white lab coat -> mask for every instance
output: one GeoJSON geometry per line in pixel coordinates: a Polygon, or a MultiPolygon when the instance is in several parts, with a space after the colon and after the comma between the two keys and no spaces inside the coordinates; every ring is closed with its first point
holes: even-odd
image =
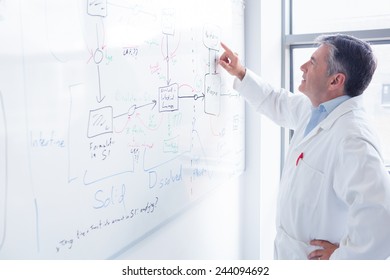
{"type": "Polygon", "coordinates": [[[307,255],[316,249],[308,243],[314,239],[321,239],[340,244],[339,248],[332,254],[331,259],[385,259],[390,256],[390,178],[383,164],[377,137],[372,130],[365,112],[362,107],[362,97],[351,98],[337,107],[304,138],[303,134],[311,114],[309,98],[301,94],[292,94],[282,89],[276,90],[264,82],[248,69],[243,81],[236,80],[234,86],[247,101],[259,112],[266,115],[281,126],[293,129],[294,135],[286,158],[278,196],[275,247],[275,259],[307,259],[307,255]],[[304,158],[298,159],[302,153],[304,158]]]}

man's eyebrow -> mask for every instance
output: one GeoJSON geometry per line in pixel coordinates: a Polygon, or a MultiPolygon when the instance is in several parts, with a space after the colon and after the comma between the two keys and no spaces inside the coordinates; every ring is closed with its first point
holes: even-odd
{"type": "Polygon", "coordinates": [[[311,62],[316,65],[317,63],[318,65],[318,63],[315,57],[313,56],[311,56],[310,59],[311,62]]]}

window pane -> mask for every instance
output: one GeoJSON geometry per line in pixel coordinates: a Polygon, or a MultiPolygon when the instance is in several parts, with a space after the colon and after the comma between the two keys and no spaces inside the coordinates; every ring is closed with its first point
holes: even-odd
{"type": "Polygon", "coordinates": [[[360,30],[379,29],[390,28],[390,0],[330,0],[324,1],[302,0],[292,0],[292,18],[293,34],[330,32],[343,31],[360,30]]]}
{"type": "Polygon", "coordinates": [[[374,116],[375,124],[377,127],[381,141],[384,154],[385,163],[390,166],[390,97],[390,44],[388,45],[374,45],[373,48],[378,60],[378,64],[376,72],[370,85],[364,94],[365,105],[368,113],[374,116]]]}
{"type": "Polygon", "coordinates": [[[291,68],[293,75],[292,87],[291,88],[293,92],[298,92],[298,88],[301,82],[303,73],[300,69],[300,66],[308,61],[315,50],[314,46],[313,48],[299,48],[293,49],[293,62],[291,68]]]}
{"type": "MultiPolygon", "coordinates": [[[[382,146],[383,155],[386,165],[390,165],[390,44],[384,44],[382,45],[372,45],[375,54],[378,60],[378,66],[371,83],[363,95],[366,111],[372,116],[380,138],[382,146]]],[[[292,87],[295,92],[298,92],[298,87],[302,78],[302,71],[298,68],[309,59],[311,55],[315,50],[314,48],[303,48],[301,49],[294,49],[293,54],[293,63],[292,67],[293,75],[292,87]]]]}

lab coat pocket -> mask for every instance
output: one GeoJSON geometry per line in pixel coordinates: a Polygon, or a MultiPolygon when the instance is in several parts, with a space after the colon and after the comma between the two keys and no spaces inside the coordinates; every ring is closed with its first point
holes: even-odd
{"type": "Polygon", "coordinates": [[[302,219],[306,222],[313,222],[313,215],[315,215],[316,210],[319,206],[319,202],[323,188],[324,176],[322,172],[312,167],[303,159],[302,159],[296,168],[295,173],[293,179],[291,183],[291,202],[296,206],[291,209],[295,209],[296,219],[300,220],[302,219]]]}

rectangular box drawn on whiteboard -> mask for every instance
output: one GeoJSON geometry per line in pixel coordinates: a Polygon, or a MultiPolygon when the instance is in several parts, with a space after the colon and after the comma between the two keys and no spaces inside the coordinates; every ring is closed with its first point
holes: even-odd
{"type": "Polygon", "coordinates": [[[217,115],[216,116],[220,114],[220,107],[221,85],[221,78],[220,74],[216,73],[212,73],[210,74],[206,74],[205,77],[205,92],[204,90],[205,98],[205,113],[213,115],[217,115]]]}
{"type": "Polygon", "coordinates": [[[174,84],[164,87],[160,87],[159,90],[159,110],[160,112],[164,112],[175,111],[179,109],[179,100],[178,95],[179,91],[178,84],[174,84]]]}
{"type": "Polygon", "coordinates": [[[113,109],[110,105],[106,107],[100,108],[99,109],[91,110],[89,114],[88,131],[88,137],[90,138],[103,134],[108,133],[112,133],[113,131],[113,109]]]}

